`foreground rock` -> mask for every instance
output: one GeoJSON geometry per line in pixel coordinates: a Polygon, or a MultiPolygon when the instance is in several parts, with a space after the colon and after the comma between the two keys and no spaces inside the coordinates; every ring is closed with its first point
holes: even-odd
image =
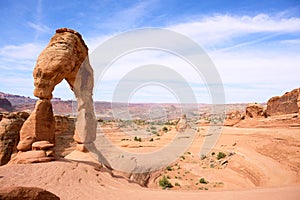
{"type": "Polygon", "coordinates": [[[25,199],[36,200],[59,200],[60,198],[54,194],[43,189],[35,187],[7,187],[3,188],[0,188],[0,199],[7,200],[21,200],[25,199]]]}
{"type": "Polygon", "coordinates": [[[273,97],[269,100],[267,104],[267,108],[266,112],[268,116],[281,115],[288,114],[299,113],[300,115],[300,88],[296,89],[293,90],[293,91],[285,93],[283,96],[279,96],[273,97]]]}
{"type": "Polygon", "coordinates": [[[0,165],[3,165],[9,162],[11,155],[17,150],[16,148],[19,141],[19,132],[25,120],[28,118],[29,114],[24,112],[17,112],[15,113],[7,113],[3,114],[2,119],[0,122],[0,165]]]}

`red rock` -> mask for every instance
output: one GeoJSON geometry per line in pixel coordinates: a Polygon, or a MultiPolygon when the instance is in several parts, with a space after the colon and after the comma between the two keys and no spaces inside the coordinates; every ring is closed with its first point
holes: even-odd
{"type": "Polygon", "coordinates": [[[288,114],[299,113],[300,115],[300,88],[296,89],[293,90],[293,91],[285,93],[283,96],[279,96],[273,97],[269,100],[267,104],[267,108],[266,112],[268,116],[281,115],[288,114]]]}
{"type": "Polygon", "coordinates": [[[21,200],[25,199],[36,200],[59,200],[60,198],[54,194],[43,189],[35,187],[22,187],[19,186],[15,187],[8,187],[0,188],[0,199],[7,200],[21,200]]]}
{"type": "Polygon", "coordinates": [[[37,141],[41,141],[43,140],[51,142],[49,143],[54,143],[55,141],[55,123],[53,115],[52,106],[50,100],[44,100],[39,100],[36,105],[34,110],[24,124],[20,132],[20,142],[17,148],[22,151],[31,150],[31,146],[33,142],[37,141]]]}
{"type": "Polygon", "coordinates": [[[246,108],[246,117],[249,118],[256,118],[263,117],[265,116],[265,112],[263,106],[259,104],[255,103],[253,104],[249,104],[246,108]]]}
{"type": "Polygon", "coordinates": [[[54,144],[49,143],[51,142],[45,141],[37,141],[39,142],[34,142],[32,145],[32,150],[46,150],[54,147],[54,144]]]}
{"type": "Polygon", "coordinates": [[[3,118],[0,122],[0,165],[3,165],[10,161],[11,154],[17,150],[16,148],[19,141],[19,132],[24,122],[28,116],[28,114],[19,112],[21,113],[14,112],[16,113],[11,113],[3,114],[3,118]]]}

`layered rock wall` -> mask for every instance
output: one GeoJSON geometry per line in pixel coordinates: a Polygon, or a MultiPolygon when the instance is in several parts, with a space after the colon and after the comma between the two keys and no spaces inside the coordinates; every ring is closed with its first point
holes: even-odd
{"type": "Polygon", "coordinates": [[[299,113],[300,115],[300,88],[296,89],[295,89],[290,92],[288,92],[281,96],[272,97],[268,102],[267,104],[267,108],[266,112],[268,116],[281,115],[288,114],[299,113]]]}

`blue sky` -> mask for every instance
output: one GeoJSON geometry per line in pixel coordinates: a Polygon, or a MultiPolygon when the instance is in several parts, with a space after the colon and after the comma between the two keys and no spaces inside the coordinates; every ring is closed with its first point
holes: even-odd
{"type": "MultiPolygon", "coordinates": [[[[295,88],[300,87],[300,4],[300,0],[249,1],[223,1],[219,0],[205,1],[154,0],[146,1],[112,1],[106,0],[92,1],[20,0],[0,0],[0,12],[2,16],[0,20],[1,31],[0,50],[0,91],[32,97],[33,85],[32,71],[39,54],[46,45],[57,28],[68,27],[76,30],[82,34],[90,49],[90,53],[105,40],[123,32],[138,28],[151,27],[166,28],[187,36],[196,42],[203,48],[213,61],[223,81],[227,103],[238,102],[265,102],[272,96],[278,95],[295,88]]],[[[115,86],[120,78],[126,74],[132,65],[139,65],[151,62],[162,63],[166,65],[170,65],[185,77],[193,89],[199,102],[210,102],[209,95],[199,77],[194,77],[193,73],[181,68],[177,66],[180,61],[167,55],[158,54],[154,52],[140,52],[140,54],[132,55],[122,59],[115,64],[104,78],[101,92],[95,93],[95,99],[110,101],[115,86]]],[[[163,88],[154,87],[142,88],[133,95],[132,102],[147,101],[163,102],[174,101],[174,97],[163,88]]],[[[55,89],[54,96],[72,100],[73,95],[64,82],[55,89]]]]}

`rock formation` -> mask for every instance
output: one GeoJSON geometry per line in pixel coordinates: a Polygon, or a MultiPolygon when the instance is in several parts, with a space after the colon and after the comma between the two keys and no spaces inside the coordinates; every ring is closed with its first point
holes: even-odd
{"type": "Polygon", "coordinates": [[[259,104],[255,103],[253,104],[249,104],[246,108],[246,118],[256,118],[263,117],[265,116],[265,112],[263,106],[259,104]]]}
{"type": "Polygon", "coordinates": [[[59,200],[60,198],[52,193],[40,188],[34,187],[22,187],[18,186],[20,187],[8,187],[0,188],[0,199],[7,200],[19,200],[23,199],[38,200],[42,200],[40,199],[47,200],[59,200]]]}
{"type": "Polygon", "coordinates": [[[187,122],[186,114],[183,114],[179,120],[177,124],[176,129],[177,131],[182,132],[188,127],[187,122]]]}
{"type": "Polygon", "coordinates": [[[13,111],[13,108],[11,102],[5,98],[0,98],[0,111],[3,112],[9,112],[13,111]]]}
{"type": "Polygon", "coordinates": [[[300,115],[300,88],[296,89],[293,90],[293,91],[285,93],[283,96],[279,96],[273,97],[268,101],[267,105],[267,109],[266,111],[267,115],[271,116],[276,115],[281,115],[288,114],[299,113],[300,115]]]}
{"type": "Polygon", "coordinates": [[[4,164],[8,163],[11,157],[12,153],[16,151],[16,148],[19,141],[19,132],[25,120],[28,118],[29,114],[24,112],[20,112],[18,113],[11,113],[3,114],[3,118],[0,122],[0,165],[4,165],[4,164]]]}
{"type": "Polygon", "coordinates": [[[245,114],[238,110],[235,110],[230,112],[226,115],[226,119],[224,123],[225,126],[233,126],[235,125],[245,118],[245,114]]]}
{"type": "Polygon", "coordinates": [[[94,81],[93,74],[93,70],[89,64],[88,53],[88,49],[79,33],[73,30],[65,28],[56,30],[56,34],[52,37],[49,43],[39,56],[33,72],[34,82],[34,95],[39,98],[34,110],[28,119],[24,124],[20,132],[20,141],[18,145],[18,150],[23,151],[27,151],[32,149],[32,143],[39,141],[47,141],[52,144],[55,144],[55,119],[53,115],[52,107],[51,103],[52,93],[56,85],[65,79],[68,83],[75,94],[78,104],[78,110],[76,127],[74,139],[78,144],[83,145],[93,143],[96,137],[96,121],[93,104],[92,93],[94,81]]]}

